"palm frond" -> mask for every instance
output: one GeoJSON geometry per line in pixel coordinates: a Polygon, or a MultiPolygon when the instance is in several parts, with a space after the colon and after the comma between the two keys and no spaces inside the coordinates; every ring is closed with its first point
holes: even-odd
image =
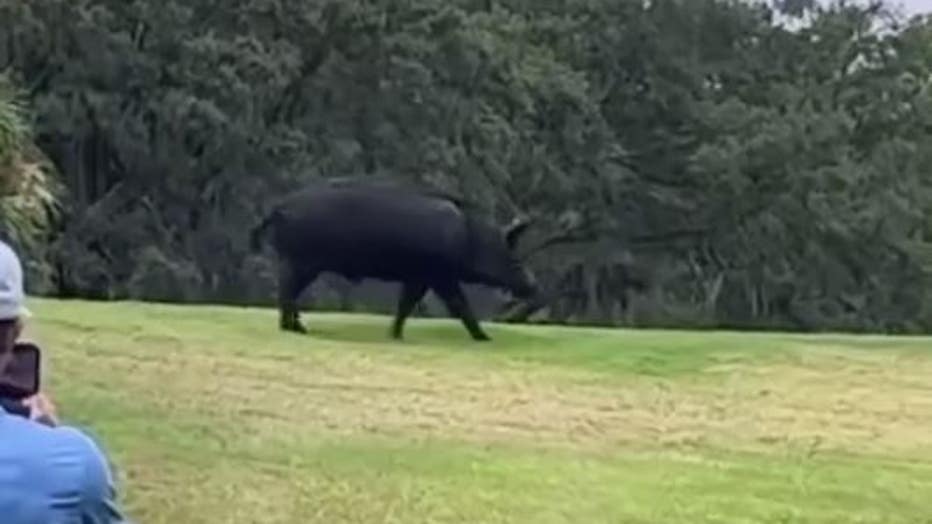
{"type": "Polygon", "coordinates": [[[25,106],[17,91],[8,79],[0,74],[0,228],[8,238],[17,243],[27,244],[35,239],[50,226],[57,213],[58,196],[61,190],[51,164],[33,143],[25,106]]]}

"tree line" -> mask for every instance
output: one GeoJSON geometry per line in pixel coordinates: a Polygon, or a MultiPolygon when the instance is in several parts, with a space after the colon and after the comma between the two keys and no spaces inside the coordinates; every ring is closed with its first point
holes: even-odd
{"type": "MultiPolygon", "coordinates": [[[[278,199],[313,179],[333,177],[381,177],[423,184],[463,196],[503,223],[517,214],[533,218],[524,255],[551,298],[540,311],[512,308],[511,319],[591,324],[932,333],[932,22],[922,17],[905,18],[883,2],[672,0],[137,0],[0,0],[0,173],[4,190],[0,218],[5,235],[28,253],[28,283],[33,293],[65,297],[243,304],[270,303],[275,297],[274,258],[248,250],[248,231],[278,199]]],[[[366,309],[372,302],[335,282],[329,289],[315,288],[312,300],[322,307],[366,309]]]]}

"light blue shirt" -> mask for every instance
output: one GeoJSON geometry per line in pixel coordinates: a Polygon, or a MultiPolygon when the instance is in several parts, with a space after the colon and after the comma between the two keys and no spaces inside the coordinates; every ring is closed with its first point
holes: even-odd
{"type": "Polygon", "coordinates": [[[128,524],[118,507],[112,477],[106,458],[98,446],[83,432],[67,426],[49,427],[16,415],[11,414],[0,408],[0,521],[5,524],[128,524]]]}

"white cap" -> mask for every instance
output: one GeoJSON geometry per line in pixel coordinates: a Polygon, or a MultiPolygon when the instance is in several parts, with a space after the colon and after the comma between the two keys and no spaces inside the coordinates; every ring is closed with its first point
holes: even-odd
{"type": "Polygon", "coordinates": [[[23,282],[23,271],[19,256],[4,242],[0,241],[0,320],[10,320],[22,317],[28,317],[32,315],[25,306],[25,296],[23,282]]]}

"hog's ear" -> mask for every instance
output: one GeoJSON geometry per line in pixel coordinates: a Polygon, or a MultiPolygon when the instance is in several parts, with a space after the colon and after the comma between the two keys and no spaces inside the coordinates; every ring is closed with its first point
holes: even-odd
{"type": "Polygon", "coordinates": [[[505,228],[504,233],[507,245],[510,249],[514,249],[521,235],[526,231],[530,224],[529,219],[520,218],[516,218],[510,225],[505,228]]]}

